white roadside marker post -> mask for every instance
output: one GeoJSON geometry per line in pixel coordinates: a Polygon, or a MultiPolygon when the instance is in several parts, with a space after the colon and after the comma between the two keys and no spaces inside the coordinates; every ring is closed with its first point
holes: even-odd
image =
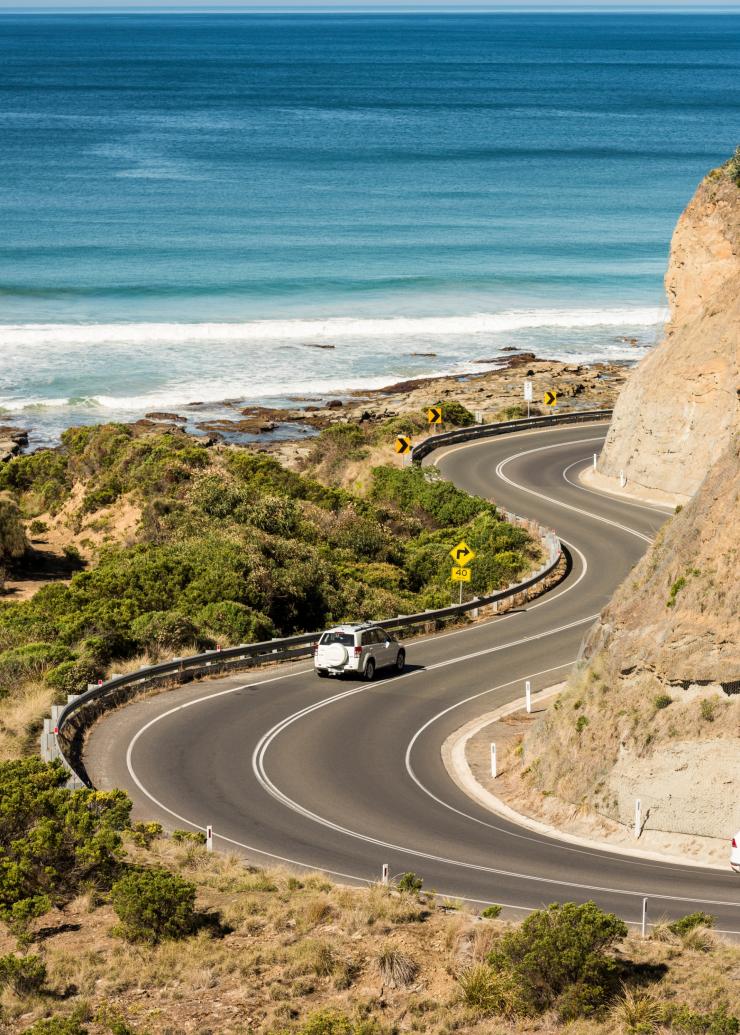
{"type": "Polygon", "coordinates": [[[382,864],[382,869],[381,884],[388,887],[389,881],[389,864],[382,864]]]}
{"type": "Polygon", "coordinates": [[[593,454],[593,470],[595,471],[597,467],[597,454],[593,454]]]}
{"type": "Polygon", "coordinates": [[[526,712],[531,714],[531,685],[530,681],[525,681],[525,690],[526,712]]]}
{"type": "Polygon", "coordinates": [[[497,778],[497,759],[496,744],[492,742],[490,746],[491,766],[491,775],[493,779],[497,778]]]}
{"type": "Polygon", "coordinates": [[[206,848],[207,852],[213,852],[213,827],[209,824],[206,829],[206,848]]]}
{"type": "Polygon", "coordinates": [[[647,924],[647,914],[648,898],[643,896],[642,903],[642,909],[641,932],[643,940],[646,936],[647,924]]]}
{"type": "Polygon", "coordinates": [[[634,835],[635,839],[639,839],[641,830],[641,803],[640,799],[635,799],[634,831],[634,835]]]}
{"type": "Polygon", "coordinates": [[[626,478],[624,470],[620,470],[619,475],[620,487],[624,488],[626,485],[626,478]]]}

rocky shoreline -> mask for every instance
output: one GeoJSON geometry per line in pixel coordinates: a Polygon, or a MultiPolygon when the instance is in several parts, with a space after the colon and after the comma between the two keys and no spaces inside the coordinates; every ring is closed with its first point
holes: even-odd
{"type": "MultiPolygon", "coordinates": [[[[199,420],[198,411],[207,404],[192,403],[172,411],[151,411],[133,423],[140,426],[184,430],[208,442],[244,445],[277,455],[289,462],[310,448],[310,441],[317,433],[334,424],[346,422],[370,424],[406,414],[423,412],[430,405],[450,399],[463,404],[483,423],[504,417],[505,411],[526,410],[523,395],[524,381],[531,381],[533,394],[532,414],[541,413],[544,391],[555,390],[558,395],[558,411],[612,406],[633,365],[630,360],[584,364],[539,358],[533,353],[508,348],[506,356],[484,357],[472,362],[482,368],[480,372],[417,378],[370,390],[353,390],[337,396],[310,395],[287,398],[284,406],[244,405],[242,400],[226,399],[218,407],[208,404],[208,410],[222,409],[222,415],[199,420]]],[[[33,429],[0,426],[0,463],[23,451],[33,439],[33,429]]]]}

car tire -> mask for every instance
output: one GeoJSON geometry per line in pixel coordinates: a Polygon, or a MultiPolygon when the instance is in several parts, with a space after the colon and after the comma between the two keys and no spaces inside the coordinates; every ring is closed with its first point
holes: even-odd
{"type": "Polygon", "coordinates": [[[329,674],[326,670],[317,669],[316,671],[316,675],[320,678],[327,678],[329,674]]]}
{"type": "Polygon", "coordinates": [[[405,658],[406,660],[405,652],[402,648],[397,654],[396,663],[395,667],[397,672],[402,672],[405,667],[405,658]]]}
{"type": "Polygon", "coordinates": [[[364,671],[363,676],[364,680],[369,682],[373,680],[375,675],[375,662],[371,657],[367,662],[364,671]]]}

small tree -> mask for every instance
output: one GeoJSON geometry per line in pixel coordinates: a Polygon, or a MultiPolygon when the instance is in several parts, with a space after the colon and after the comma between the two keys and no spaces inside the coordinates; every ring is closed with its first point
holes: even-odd
{"type": "Polygon", "coordinates": [[[46,978],[46,966],[38,955],[32,955],[20,957],[12,954],[0,957],[0,988],[10,986],[19,995],[27,995],[40,989],[43,985],[46,978]]]}
{"type": "Polygon", "coordinates": [[[581,905],[573,903],[554,904],[530,914],[518,928],[506,934],[499,947],[490,957],[490,962],[496,970],[513,973],[519,980],[533,1010],[542,1011],[558,1003],[563,1020],[589,1013],[606,1000],[616,977],[616,963],[606,952],[627,935],[627,926],[613,914],[605,913],[592,902],[581,905]]]}
{"type": "Polygon", "coordinates": [[[114,930],[128,941],[156,943],[165,939],[175,939],[185,937],[193,931],[195,923],[195,885],[162,868],[129,872],[112,886],[112,901],[113,907],[121,922],[114,930]]]}
{"type": "Polygon", "coordinates": [[[98,884],[112,880],[122,854],[121,831],[127,826],[131,803],[123,791],[101,792],[84,789],[73,792],[66,788],[67,773],[58,762],[48,764],[35,757],[0,763],[0,917],[19,932],[54,903],[63,903],[73,897],[81,886],[93,878],[98,884]]]}

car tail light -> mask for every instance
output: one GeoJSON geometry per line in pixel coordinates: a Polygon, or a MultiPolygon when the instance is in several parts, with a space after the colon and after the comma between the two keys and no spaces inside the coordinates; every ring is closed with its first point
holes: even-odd
{"type": "Polygon", "coordinates": [[[319,648],[318,644],[315,644],[313,648],[313,653],[315,657],[318,653],[319,648]]]}
{"type": "Polygon", "coordinates": [[[355,645],[354,650],[354,655],[357,656],[357,657],[361,655],[362,651],[362,647],[359,645],[355,645]]]}
{"type": "Polygon", "coordinates": [[[737,848],[736,839],[734,836],[732,839],[732,848],[737,848]]]}

